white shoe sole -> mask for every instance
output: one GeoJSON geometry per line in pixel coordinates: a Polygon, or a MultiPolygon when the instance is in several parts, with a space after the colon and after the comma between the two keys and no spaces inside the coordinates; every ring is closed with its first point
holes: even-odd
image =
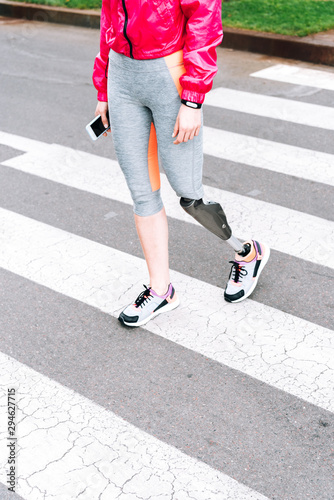
{"type": "Polygon", "coordinates": [[[162,308],[153,313],[143,320],[135,323],[129,323],[125,321],[122,319],[121,321],[124,325],[132,327],[138,327],[143,325],[147,323],[152,319],[160,314],[170,311],[174,309],[179,306],[180,302],[179,298],[177,297],[176,301],[169,303],[162,308]]]}
{"type": "Polygon", "coordinates": [[[252,285],[245,295],[240,298],[236,300],[228,301],[227,302],[233,303],[237,303],[242,301],[249,297],[254,290],[256,286],[261,273],[268,261],[270,256],[270,250],[269,246],[265,245],[266,244],[261,243],[261,246],[264,251],[264,256],[262,259],[261,264],[258,271],[257,276],[254,281],[252,285]]]}

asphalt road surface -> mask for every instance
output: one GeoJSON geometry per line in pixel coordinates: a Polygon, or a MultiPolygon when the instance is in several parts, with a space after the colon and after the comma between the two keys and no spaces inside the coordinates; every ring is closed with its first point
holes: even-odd
{"type": "Polygon", "coordinates": [[[134,227],[131,200],[118,165],[110,136],[93,143],[84,128],[94,115],[97,96],[90,77],[99,42],[99,31],[1,18],[0,23],[0,110],[0,293],[1,451],[0,498],[35,500],[249,500],[332,500],[334,496],[333,338],[334,254],[334,68],[222,49],[218,50],[219,71],[204,107],[205,149],[204,181],[207,198],[222,202],[235,235],[241,239],[255,237],[272,248],[271,258],[252,297],[239,304],[226,304],[222,296],[233,256],[228,246],[200,227],[182,211],[162,172],[163,196],[169,220],[172,279],[182,302],[179,309],[150,321],[144,328],[126,329],[116,319],[121,309],[135,298],[147,281],[147,272],[134,227]],[[8,389],[15,389],[16,435],[8,435],[8,389]],[[15,452],[16,493],[8,492],[10,442],[15,452]]]}

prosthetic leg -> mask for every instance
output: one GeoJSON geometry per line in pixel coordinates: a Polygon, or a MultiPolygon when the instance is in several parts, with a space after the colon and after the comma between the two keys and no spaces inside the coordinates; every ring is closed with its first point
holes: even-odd
{"type": "Polygon", "coordinates": [[[227,221],[224,211],[219,203],[211,201],[203,201],[203,199],[196,200],[180,197],[180,204],[185,211],[195,219],[203,226],[211,232],[223,240],[225,240],[240,256],[245,257],[250,251],[251,247],[248,243],[244,245],[236,238],[232,235],[232,231],[227,221]]]}

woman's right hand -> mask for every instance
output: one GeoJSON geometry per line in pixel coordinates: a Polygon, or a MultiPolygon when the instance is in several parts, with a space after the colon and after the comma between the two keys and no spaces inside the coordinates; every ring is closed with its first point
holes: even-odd
{"type": "MultiPolygon", "coordinates": [[[[107,116],[108,106],[108,102],[106,102],[98,101],[98,103],[95,112],[95,116],[101,115],[103,125],[107,128],[109,127],[107,116]]],[[[107,136],[107,132],[108,132],[112,131],[110,129],[105,133],[104,132],[103,136],[107,136]]]]}

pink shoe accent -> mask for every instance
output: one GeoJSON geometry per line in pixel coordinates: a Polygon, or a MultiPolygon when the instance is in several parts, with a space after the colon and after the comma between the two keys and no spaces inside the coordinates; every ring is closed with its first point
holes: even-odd
{"type": "Polygon", "coordinates": [[[158,295],[152,288],[150,288],[151,294],[155,296],[163,299],[167,299],[167,297],[171,295],[172,291],[173,288],[171,283],[170,283],[167,290],[166,294],[162,295],[158,295]]]}

